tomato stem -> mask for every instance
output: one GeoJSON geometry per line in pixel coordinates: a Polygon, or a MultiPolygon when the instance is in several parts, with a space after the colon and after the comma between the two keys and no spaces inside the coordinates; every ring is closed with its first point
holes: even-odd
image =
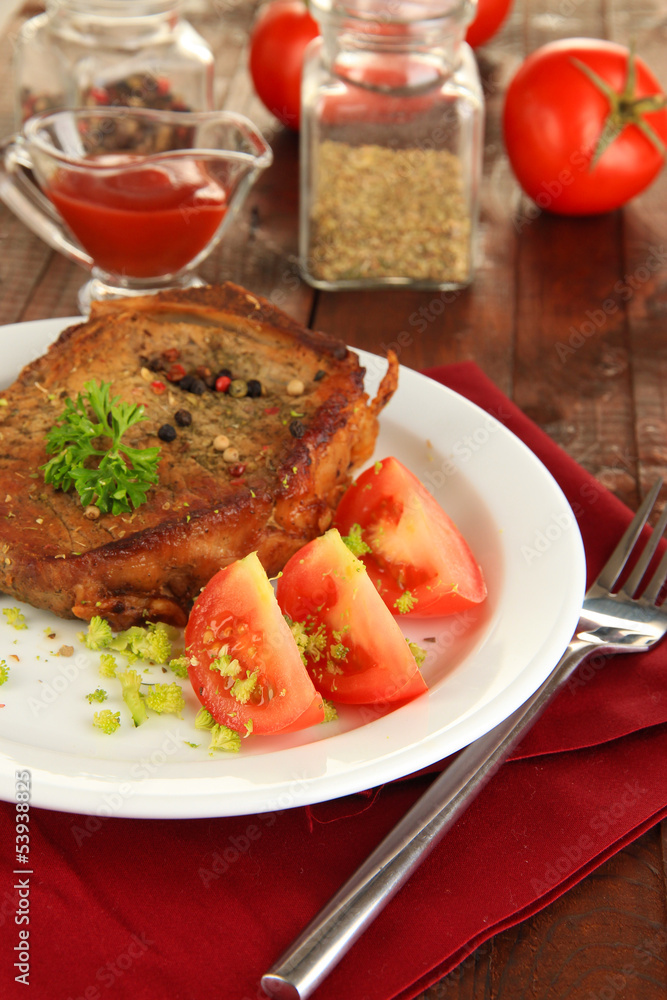
{"type": "Polygon", "coordinates": [[[643,116],[661,110],[667,106],[667,99],[662,93],[636,98],[636,65],[633,41],[629,47],[626,79],[623,91],[618,93],[588,65],[579,59],[573,57],[571,62],[586,75],[593,84],[609,101],[609,112],[606,118],[589,167],[592,171],[605,151],[628,125],[636,125],[664,158],[667,152],[665,145],[652,127],[643,116]]]}

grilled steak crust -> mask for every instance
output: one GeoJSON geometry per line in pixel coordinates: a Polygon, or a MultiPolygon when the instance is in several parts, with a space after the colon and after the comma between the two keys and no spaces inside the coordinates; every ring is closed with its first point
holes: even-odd
{"type": "Polygon", "coordinates": [[[119,630],[151,619],[183,626],[195,596],[218,569],[255,549],[270,576],[276,574],[297,549],[329,526],[332,514],[355,469],[372,454],[377,433],[377,415],[396,389],[398,366],[394,356],[375,400],[370,401],[363,388],[364,369],[342,341],[304,328],[263,299],[232,284],[96,304],[88,321],[66,329],[44,355],[25,367],[16,382],[1,394],[0,425],[3,456],[0,460],[0,591],[61,616],[88,619],[99,614],[119,630]],[[45,485],[40,467],[46,462],[45,435],[63,413],[65,397],[75,398],[89,380],[112,382],[112,396],[144,406],[146,419],[128,430],[123,439],[137,448],[160,445],[159,484],[149,490],[147,502],[131,513],[87,518],[78,495],[45,485]],[[209,387],[220,369],[230,369],[235,379],[260,381],[262,395],[236,397],[209,387]],[[190,392],[174,380],[176,363],[200,380],[190,392]],[[164,443],[156,433],[166,423],[176,428],[175,440],[164,443]],[[227,437],[237,457],[212,445],[220,435],[227,437]],[[192,417],[190,426],[179,426],[174,414],[186,409],[192,417]],[[287,385],[296,380],[304,384],[301,395],[288,394],[287,385]]]}

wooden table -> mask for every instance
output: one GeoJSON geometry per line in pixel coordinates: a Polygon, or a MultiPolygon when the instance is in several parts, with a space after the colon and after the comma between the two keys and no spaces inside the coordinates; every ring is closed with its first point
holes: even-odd
{"type": "MultiPolygon", "coordinates": [[[[478,54],[487,100],[485,159],[476,278],[471,288],[455,296],[443,313],[429,312],[428,330],[418,335],[408,321],[412,313],[431,302],[432,292],[317,292],[296,278],[298,139],[277,124],[255,98],[247,72],[245,46],[255,0],[193,0],[185,5],[188,17],[211,43],[217,59],[216,96],[218,105],[245,112],[263,129],[273,148],[276,161],[258,182],[232,237],[209,260],[200,273],[212,282],[228,278],[270,298],[300,321],[344,337],[349,344],[378,353],[399,343],[401,364],[412,368],[471,359],[567,452],[633,509],[651,481],[667,471],[667,174],[623,211],[580,220],[531,213],[513,178],[502,145],[500,118],[504,88],[523,56],[550,39],[580,35],[636,41],[637,50],[667,87],[667,12],[663,0],[516,0],[512,15],[498,36],[478,54]],[[607,312],[600,308],[610,298],[619,309],[607,312]]],[[[655,827],[534,918],[493,938],[446,978],[425,993],[420,1000],[550,998],[652,1000],[667,996],[667,825],[655,827]],[[630,964],[636,973],[622,975],[630,964]]],[[[0,210],[0,324],[76,314],[76,294],[85,274],[39,241],[2,206],[0,210]]],[[[29,1],[9,23],[0,42],[0,132],[12,132],[11,38],[21,21],[39,9],[29,1]]]]}

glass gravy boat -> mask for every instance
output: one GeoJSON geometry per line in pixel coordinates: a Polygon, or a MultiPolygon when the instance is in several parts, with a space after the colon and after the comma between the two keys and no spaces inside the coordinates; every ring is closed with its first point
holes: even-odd
{"type": "Polygon", "coordinates": [[[79,307],[87,313],[91,300],[153,292],[166,287],[188,287],[202,283],[194,271],[225,233],[259,173],[273,162],[271,150],[255,126],[247,118],[232,112],[177,112],[111,107],[62,110],[36,115],[24,123],[22,130],[0,146],[0,198],[27,225],[49,245],[91,272],[91,278],[79,293],[79,307]]]}

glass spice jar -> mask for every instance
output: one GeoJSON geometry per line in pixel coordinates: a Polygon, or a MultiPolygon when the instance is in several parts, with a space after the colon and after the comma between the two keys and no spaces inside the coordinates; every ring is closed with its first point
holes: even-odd
{"type": "Polygon", "coordinates": [[[299,254],[302,273],[310,284],[323,289],[398,286],[441,289],[463,287],[471,282],[483,142],[483,94],[474,56],[464,37],[475,7],[467,0],[311,0],[310,9],[321,25],[321,36],[311,42],[306,54],[302,84],[300,214],[299,254]]]}
{"type": "Polygon", "coordinates": [[[127,106],[165,110],[213,110],[213,56],[206,42],[179,14],[179,0],[46,0],[46,11],[25,22],[17,40],[14,66],[17,127],[35,113],[52,109],[88,106],[127,106]]]}

